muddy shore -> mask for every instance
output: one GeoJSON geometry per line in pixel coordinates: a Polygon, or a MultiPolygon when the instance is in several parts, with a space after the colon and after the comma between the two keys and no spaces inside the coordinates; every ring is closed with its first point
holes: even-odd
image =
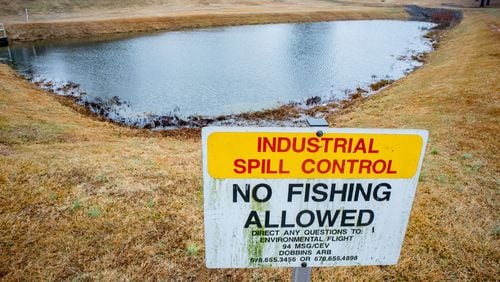
{"type": "MultiPolygon", "coordinates": [[[[305,116],[320,118],[340,109],[345,109],[354,104],[392,84],[394,80],[382,79],[372,84],[366,89],[358,87],[354,92],[346,93],[347,99],[337,99],[333,98],[326,100],[318,96],[312,96],[301,102],[288,102],[277,107],[258,111],[216,116],[201,116],[197,115],[182,117],[174,114],[170,115],[158,115],[150,114],[131,119],[122,117],[119,113],[120,109],[129,107],[127,101],[123,101],[117,96],[105,100],[100,98],[92,99],[87,99],[87,93],[82,91],[79,84],[72,82],[60,84],[45,80],[37,80],[29,75],[23,74],[22,77],[39,88],[55,95],[65,100],[65,104],[87,115],[121,125],[137,128],[160,130],[186,128],[199,128],[210,125],[229,126],[305,126],[305,116]]],[[[423,57],[426,55],[421,53],[419,57],[423,57]]]]}

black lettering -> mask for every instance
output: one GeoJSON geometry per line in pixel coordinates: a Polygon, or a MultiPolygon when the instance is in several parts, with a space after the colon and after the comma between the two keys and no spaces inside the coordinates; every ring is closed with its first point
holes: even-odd
{"type": "Polygon", "coordinates": [[[328,210],[327,209],[322,217],[321,215],[321,211],[319,210],[315,211],[317,212],[318,223],[320,227],[323,227],[325,225],[326,221],[328,221],[327,226],[331,227],[332,226],[335,224],[340,213],[340,210],[335,210],[332,217],[332,211],[328,210]]]}
{"type": "Polygon", "coordinates": [[[249,202],[250,200],[250,184],[245,184],[245,191],[242,191],[241,187],[237,184],[233,184],[233,202],[236,203],[238,198],[237,195],[239,194],[241,198],[242,198],[244,202],[249,202]]]}
{"type": "Polygon", "coordinates": [[[312,196],[312,200],[316,202],[321,202],[326,200],[328,195],[326,191],[323,191],[319,189],[327,190],[328,188],[329,187],[325,184],[323,183],[319,183],[314,185],[312,190],[315,195],[312,196]],[[316,196],[318,195],[322,196],[320,197],[316,196]]]}
{"type": "Polygon", "coordinates": [[[258,215],[256,211],[251,211],[244,226],[244,228],[247,228],[251,226],[249,225],[256,225],[257,228],[262,228],[262,224],[261,223],[258,215]]]}
{"type": "Polygon", "coordinates": [[[371,224],[373,222],[374,218],[374,212],[371,210],[363,209],[359,211],[359,213],[358,218],[356,226],[367,226],[371,224]],[[363,223],[364,214],[366,214],[368,215],[368,219],[364,222],[363,223]]]}
{"type": "MultiPolygon", "coordinates": [[[[282,211],[281,220],[281,227],[285,228],[289,227],[293,227],[296,225],[292,224],[287,224],[286,221],[286,210],[284,210],[282,211]]],[[[285,232],[286,234],[286,231],[285,232]]]]}
{"type": "Polygon", "coordinates": [[[271,198],[272,194],[272,190],[270,186],[264,183],[262,183],[255,186],[252,191],[252,197],[255,201],[260,202],[266,202],[271,198]],[[266,194],[267,195],[263,198],[259,198],[258,196],[258,192],[259,188],[265,188],[266,194]]]}
{"type": "Polygon", "coordinates": [[[352,223],[346,222],[349,220],[353,220],[355,219],[355,217],[354,215],[350,216],[347,215],[349,214],[356,213],[356,210],[343,210],[342,213],[341,226],[344,227],[351,226],[355,226],[355,225],[354,221],[352,223]]]}
{"type": "Polygon", "coordinates": [[[308,227],[312,225],[315,219],[314,213],[310,210],[302,210],[297,214],[296,221],[298,226],[303,227],[308,227]],[[309,221],[305,223],[303,222],[302,221],[303,216],[301,216],[305,214],[308,214],[309,216],[309,221]]]}
{"type": "Polygon", "coordinates": [[[366,191],[361,183],[357,183],[356,186],[354,198],[354,201],[358,201],[360,193],[362,196],[362,197],[365,201],[369,201],[370,199],[371,190],[372,186],[372,183],[369,183],[367,188],[366,191]]]}
{"type": "Polygon", "coordinates": [[[334,182],[331,186],[330,201],[333,202],[336,193],[341,195],[341,201],[345,201],[346,199],[348,184],[346,183],[343,184],[341,189],[340,190],[336,190],[336,185],[334,182]]]}
{"type": "Polygon", "coordinates": [[[388,201],[390,200],[391,190],[390,192],[391,187],[390,184],[386,183],[379,183],[374,189],[374,199],[378,201],[388,201]],[[382,189],[383,189],[383,190],[379,195],[379,189],[382,189]],[[382,188],[387,188],[385,189],[382,188]]]}
{"type": "Polygon", "coordinates": [[[268,228],[275,228],[279,227],[279,224],[271,224],[270,221],[270,211],[266,211],[265,214],[265,227],[268,228]]]}
{"type": "Polygon", "coordinates": [[[303,184],[289,184],[288,191],[288,197],[287,201],[290,202],[292,202],[292,198],[294,194],[297,194],[299,195],[303,192],[299,191],[295,191],[294,188],[299,188],[303,187],[303,184]]]}

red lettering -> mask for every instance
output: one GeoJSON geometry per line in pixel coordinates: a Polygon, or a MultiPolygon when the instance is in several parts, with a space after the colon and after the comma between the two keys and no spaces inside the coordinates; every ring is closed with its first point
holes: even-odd
{"type": "Polygon", "coordinates": [[[241,159],[237,159],[234,161],[234,165],[236,167],[232,170],[236,173],[239,174],[245,173],[246,171],[245,162],[246,164],[245,160],[241,159]]]}
{"type": "Polygon", "coordinates": [[[371,137],[369,143],[368,153],[379,153],[379,150],[377,150],[373,149],[374,141],[373,137],[372,139],[371,137]]]}
{"type": "Polygon", "coordinates": [[[380,174],[384,172],[386,168],[386,162],[383,160],[378,160],[373,163],[372,169],[375,174],[380,174]],[[383,166],[379,169],[377,167],[377,165],[380,164],[383,166]]]}
{"type": "Polygon", "coordinates": [[[351,153],[352,151],[353,139],[351,138],[349,138],[348,142],[347,153],[351,153]]]}
{"type": "Polygon", "coordinates": [[[301,138],[300,140],[298,138],[293,138],[292,143],[292,150],[297,153],[303,152],[305,149],[306,141],[305,143],[305,138],[301,138]],[[302,141],[300,143],[300,148],[298,144],[300,142],[298,141],[302,141]]]}
{"type": "Polygon", "coordinates": [[[259,168],[260,166],[260,161],[257,159],[249,159],[248,162],[248,173],[251,174],[253,169],[259,168]]]}
{"type": "Polygon", "coordinates": [[[322,138],[322,140],[324,143],[324,150],[322,151],[327,152],[329,151],[329,143],[333,141],[335,139],[331,138],[322,138]]]}
{"type": "Polygon", "coordinates": [[[263,137],[262,146],[262,151],[260,152],[267,152],[268,149],[268,147],[271,152],[275,152],[276,150],[276,137],[273,137],[272,139],[272,143],[268,137],[263,137]]]}
{"type": "Polygon", "coordinates": [[[344,173],[345,167],[345,160],[342,160],[342,164],[341,166],[338,160],[333,160],[333,162],[332,173],[336,173],[338,171],[340,173],[344,173]]]}
{"type": "Polygon", "coordinates": [[[356,159],[351,159],[350,160],[346,160],[350,165],[349,172],[351,175],[354,171],[354,167],[355,163],[357,163],[360,161],[356,159]]]}
{"type": "Polygon", "coordinates": [[[389,160],[388,163],[387,173],[390,174],[395,174],[398,172],[395,170],[391,170],[392,168],[392,160],[389,160]]]}
{"type": "Polygon", "coordinates": [[[307,140],[308,146],[307,151],[311,153],[313,153],[318,152],[318,151],[320,147],[318,143],[319,143],[320,139],[313,137],[314,138],[310,138],[307,140]]]}
{"type": "Polygon", "coordinates": [[[320,173],[328,173],[331,169],[331,163],[330,161],[326,159],[321,159],[317,164],[317,171],[320,173]],[[326,167],[321,165],[326,164],[326,167]]]}
{"type": "Polygon", "coordinates": [[[361,152],[366,153],[366,151],[365,142],[363,138],[359,139],[359,140],[354,148],[354,149],[352,153],[356,153],[358,151],[363,151],[361,152]]]}
{"type": "Polygon", "coordinates": [[[314,172],[314,168],[308,169],[306,168],[306,164],[309,163],[311,163],[313,165],[315,164],[314,160],[310,159],[306,159],[302,164],[301,169],[302,167],[302,172],[306,173],[307,174],[313,173],[314,172]]]}
{"type": "Polygon", "coordinates": [[[289,151],[289,150],[291,146],[291,142],[289,138],[285,137],[278,137],[278,145],[277,152],[285,152],[289,151]]]}
{"type": "Polygon", "coordinates": [[[264,173],[271,174],[275,174],[278,172],[275,170],[271,170],[271,160],[270,159],[264,160],[263,159],[263,163],[264,161],[267,162],[267,171],[264,172],[264,169],[263,172],[264,173]]]}
{"type": "Polygon", "coordinates": [[[284,169],[284,160],[282,159],[280,159],[279,164],[279,173],[282,174],[288,174],[291,172],[289,171],[284,169]]]}
{"type": "Polygon", "coordinates": [[[344,138],[336,138],[334,143],[334,147],[333,152],[336,153],[337,153],[340,148],[342,149],[342,153],[345,153],[346,149],[347,140],[344,138]]]}
{"type": "Polygon", "coordinates": [[[369,174],[370,174],[371,160],[360,160],[359,168],[359,172],[360,174],[363,173],[363,169],[366,169],[366,173],[369,174]]]}

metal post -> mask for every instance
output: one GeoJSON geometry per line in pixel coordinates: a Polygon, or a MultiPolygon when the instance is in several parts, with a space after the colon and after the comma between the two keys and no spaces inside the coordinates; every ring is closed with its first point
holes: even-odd
{"type": "Polygon", "coordinates": [[[294,269],[293,267],[292,282],[308,282],[310,281],[311,273],[311,267],[295,267],[294,269]]]}
{"type": "MultiPolygon", "coordinates": [[[[293,268],[292,278],[292,282],[309,282],[311,278],[311,272],[312,268],[307,266],[306,262],[302,263],[302,267],[297,267],[293,268]]],[[[309,127],[328,127],[328,123],[325,119],[321,118],[307,118],[306,121],[309,127]]],[[[320,130],[315,134],[319,137],[323,136],[323,132],[320,130]]]]}

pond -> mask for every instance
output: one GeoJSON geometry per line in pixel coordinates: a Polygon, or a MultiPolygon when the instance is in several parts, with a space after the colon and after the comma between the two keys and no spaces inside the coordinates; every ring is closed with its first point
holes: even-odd
{"type": "Polygon", "coordinates": [[[129,123],[147,116],[164,115],[213,117],[272,108],[291,102],[302,103],[308,98],[318,96],[323,101],[345,99],[347,94],[358,88],[369,89],[369,85],[382,79],[397,80],[422,63],[413,59],[417,54],[430,51],[433,45],[423,36],[434,24],[421,22],[384,20],[368,21],[344,21],[308,23],[255,25],[159,33],[122,38],[79,41],[57,41],[15,46],[9,49],[0,49],[0,56],[12,59],[13,64],[18,71],[61,92],[77,88],[81,103],[94,101],[107,104],[111,109],[107,115],[116,120],[129,123]],[[79,85],[66,85],[69,81],[79,85]]]}

